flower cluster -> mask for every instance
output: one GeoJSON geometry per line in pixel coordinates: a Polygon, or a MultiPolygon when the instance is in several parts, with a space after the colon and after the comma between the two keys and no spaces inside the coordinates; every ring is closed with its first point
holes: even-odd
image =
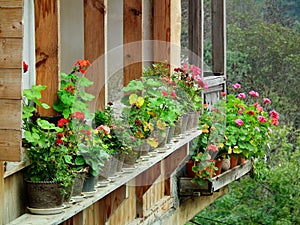
{"type": "MultiPolygon", "coordinates": [[[[216,103],[212,111],[204,111],[203,118],[205,119],[201,121],[202,136],[200,135],[200,145],[204,151],[209,150],[212,152],[217,152],[218,156],[228,157],[231,153],[240,154],[247,158],[257,157],[265,155],[263,149],[269,138],[272,133],[272,127],[279,125],[279,113],[273,109],[268,112],[267,109],[270,108],[271,100],[265,97],[260,100],[258,92],[251,90],[248,94],[239,92],[241,85],[237,83],[232,85],[233,93],[227,96],[223,95],[224,99],[216,103]],[[216,110],[219,114],[215,114],[216,110]],[[213,134],[217,134],[217,138],[213,134]]],[[[217,154],[211,154],[215,156],[217,154]]]]}

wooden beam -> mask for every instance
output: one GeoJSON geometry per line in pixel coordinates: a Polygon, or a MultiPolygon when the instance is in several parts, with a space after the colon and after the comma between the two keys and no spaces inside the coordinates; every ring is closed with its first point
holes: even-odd
{"type": "MultiPolygon", "coordinates": [[[[46,85],[47,89],[42,92],[42,97],[41,101],[48,104],[51,107],[57,99],[57,95],[59,80],[59,70],[60,66],[59,55],[59,15],[58,10],[59,0],[35,0],[35,34],[36,56],[36,84],[46,85]]],[[[43,116],[52,116],[57,114],[53,109],[46,110],[42,108],[39,108],[39,113],[43,116]]]]}
{"type": "Polygon", "coordinates": [[[4,194],[5,190],[4,189],[4,162],[0,161],[0,206],[1,204],[0,211],[0,225],[3,225],[4,223],[4,206],[3,208],[4,204],[4,196],[5,198],[4,194]]]}
{"type": "Polygon", "coordinates": [[[92,63],[92,67],[87,71],[87,77],[94,82],[94,85],[88,88],[87,87],[87,91],[95,96],[95,100],[90,104],[90,109],[93,111],[99,109],[104,109],[105,105],[105,74],[104,70],[105,66],[104,49],[105,49],[104,32],[104,24],[105,6],[103,0],[84,0],[84,57],[92,63]]]}
{"type": "Polygon", "coordinates": [[[189,63],[197,66],[201,68],[203,68],[203,41],[204,37],[203,10],[203,0],[189,0],[188,9],[188,47],[190,51],[189,59],[189,63]]]}
{"type": "Polygon", "coordinates": [[[226,73],[226,35],[225,4],[226,6],[225,0],[212,0],[211,4],[212,10],[212,64],[212,70],[215,75],[225,75],[226,73]]]}
{"type": "Polygon", "coordinates": [[[123,82],[125,87],[129,82],[130,80],[139,79],[142,75],[143,65],[142,60],[143,62],[143,53],[142,42],[143,38],[142,15],[143,11],[142,6],[142,0],[123,0],[123,15],[124,19],[123,26],[123,43],[124,41],[123,55],[124,59],[123,63],[123,74],[124,78],[123,82]]]}
{"type": "Polygon", "coordinates": [[[170,65],[170,58],[171,48],[170,44],[171,38],[171,0],[153,0],[153,41],[154,39],[153,53],[154,63],[161,62],[165,62],[170,65]]]}

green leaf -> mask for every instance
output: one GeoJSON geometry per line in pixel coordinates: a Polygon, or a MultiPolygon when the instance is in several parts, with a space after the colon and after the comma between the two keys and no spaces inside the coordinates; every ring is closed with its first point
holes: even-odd
{"type": "Polygon", "coordinates": [[[72,164],[72,156],[68,155],[65,155],[63,156],[66,163],[71,164],[72,164]]]}
{"type": "Polygon", "coordinates": [[[126,88],[125,86],[123,89],[123,91],[128,92],[133,92],[142,91],[144,88],[144,86],[142,82],[140,81],[135,80],[131,80],[128,84],[126,88]]]}

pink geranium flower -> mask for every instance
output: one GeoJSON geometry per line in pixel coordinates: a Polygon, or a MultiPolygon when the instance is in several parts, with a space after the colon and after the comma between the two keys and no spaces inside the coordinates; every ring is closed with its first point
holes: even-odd
{"type": "Polygon", "coordinates": [[[246,98],[246,94],[244,93],[239,93],[237,97],[240,99],[245,99],[246,98]]]}
{"type": "Polygon", "coordinates": [[[232,84],[232,87],[235,89],[240,89],[241,87],[242,86],[238,83],[234,83],[236,84],[232,84]]]}
{"type": "Polygon", "coordinates": [[[236,119],[235,122],[238,126],[242,126],[244,124],[243,120],[239,119],[236,119]]]}
{"type": "Polygon", "coordinates": [[[249,92],[249,94],[253,97],[258,98],[259,97],[259,93],[252,90],[252,91],[249,92]]]}
{"type": "Polygon", "coordinates": [[[268,98],[263,98],[263,103],[266,104],[271,104],[271,100],[268,98]]]}
{"type": "Polygon", "coordinates": [[[269,113],[271,118],[277,119],[278,121],[279,117],[279,113],[277,111],[273,110],[272,109],[269,113]]]}
{"type": "Polygon", "coordinates": [[[176,98],[176,94],[175,91],[172,91],[170,94],[170,95],[172,98],[176,98]]]}
{"type": "Polygon", "coordinates": [[[166,97],[168,94],[166,91],[162,91],[162,95],[166,97]]]}

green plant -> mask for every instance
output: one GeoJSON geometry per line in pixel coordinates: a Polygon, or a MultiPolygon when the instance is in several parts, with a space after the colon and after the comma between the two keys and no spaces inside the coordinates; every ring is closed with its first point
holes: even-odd
{"type": "Polygon", "coordinates": [[[41,91],[46,89],[46,86],[39,85],[37,86],[33,85],[31,89],[26,89],[22,92],[24,96],[23,101],[23,112],[22,116],[23,122],[24,137],[22,142],[27,151],[26,155],[30,162],[30,166],[26,169],[26,178],[32,181],[52,181],[60,183],[62,186],[67,187],[71,185],[72,181],[72,173],[70,169],[64,161],[64,155],[68,154],[67,150],[63,147],[57,137],[57,133],[62,131],[61,128],[38,117],[36,106],[40,106],[47,109],[49,106],[39,101],[41,97],[41,91]]]}
{"type": "Polygon", "coordinates": [[[60,90],[58,90],[58,97],[57,101],[53,104],[53,109],[62,114],[64,118],[68,118],[72,113],[81,112],[87,116],[89,113],[87,102],[93,100],[94,96],[86,92],[85,93],[85,88],[90,86],[94,83],[85,77],[86,70],[90,65],[89,60],[78,60],[75,64],[72,72],[68,74],[62,73],[61,74],[60,90]]]}

